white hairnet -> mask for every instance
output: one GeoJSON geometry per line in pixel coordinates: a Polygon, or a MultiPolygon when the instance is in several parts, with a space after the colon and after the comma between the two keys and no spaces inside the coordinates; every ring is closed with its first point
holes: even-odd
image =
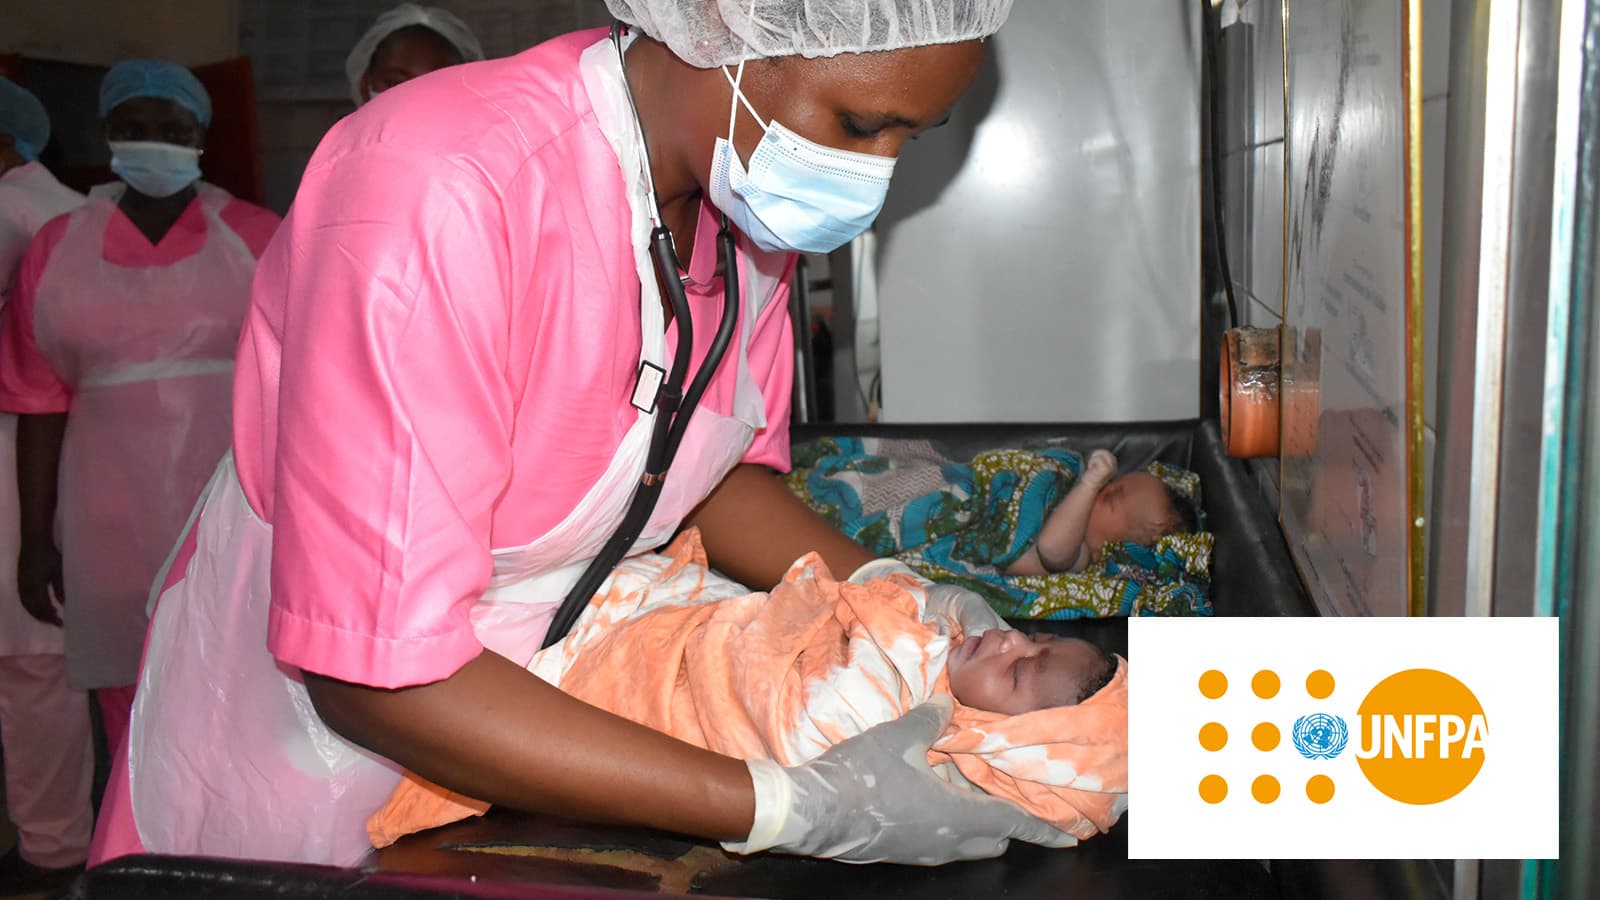
{"type": "Polygon", "coordinates": [[[465,23],[451,12],[435,7],[425,7],[407,2],[399,5],[379,16],[372,27],[357,41],[347,58],[345,68],[352,98],[359,107],[363,101],[360,91],[360,80],[371,64],[373,55],[384,39],[398,30],[413,26],[423,26],[437,33],[456,48],[465,62],[483,60],[484,56],[480,43],[465,23]]]}
{"type": "Polygon", "coordinates": [[[844,53],[878,51],[957,42],[986,37],[996,32],[1009,14],[1013,0],[605,0],[613,16],[664,42],[682,60],[699,67],[730,65],[749,58],[790,56],[825,57],[844,53]]]}

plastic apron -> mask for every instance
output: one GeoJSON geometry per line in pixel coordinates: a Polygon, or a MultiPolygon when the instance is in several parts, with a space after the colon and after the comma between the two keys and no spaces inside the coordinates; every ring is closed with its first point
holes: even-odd
{"type": "Polygon", "coordinates": [[[104,237],[124,187],[120,183],[96,187],[52,253],[37,288],[34,330],[39,350],[73,392],[60,461],[58,519],[67,599],[64,616],[69,674],[77,687],[120,687],[135,683],[146,624],[145,607],[150,585],[230,439],[233,361],[256,263],[248,247],[219,217],[232,196],[203,182],[196,187],[206,226],[205,245],[196,253],[167,264],[129,269],[104,259],[104,237]]]}
{"type": "MultiPolygon", "coordinates": [[[[161,595],[152,620],[130,734],[128,767],[133,816],[141,843],[149,852],[210,855],[351,865],[371,850],[364,823],[399,784],[396,766],[342,739],[318,719],[297,672],[283,671],[265,650],[269,606],[272,527],[251,511],[229,455],[207,489],[197,522],[196,548],[181,580],[161,595]]],[[[474,631],[486,647],[525,666],[538,646],[557,605],[621,519],[643,470],[654,414],[640,413],[599,480],[561,523],[527,546],[494,548],[491,588],[472,611],[474,631]]],[[[763,399],[748,369],[747,347],[757,313],[774,295],[779,284],[742,259],[742,335],[723,363],[739,367],[733,416],[702,408],[693,415],[654,512],[633,553],[660,545],[740,460],[765,422],[763,399]]],[[[583,55],[582,70],[597,116],[628,178],[643,339],[640,358],[667,367],[662,309],[647,248],[649,228],[636,126],[626,110],[620,71],[604,41],[583,55]]]]}
{"type": "MultiPolygon", "coordinates": [[[[19,549],[19,510],[15,473],[16,415],[0,413],[0,656],[63,653],[63,629],[35,620],[21,605],[16,592],[16,566],[19,549]]],[[[61,185],[36,162],[7,172],[0,182],[0,309],[6,304],[15,268],[36,231],[48,221],[83,203],[83,196],[61,185]]]]}

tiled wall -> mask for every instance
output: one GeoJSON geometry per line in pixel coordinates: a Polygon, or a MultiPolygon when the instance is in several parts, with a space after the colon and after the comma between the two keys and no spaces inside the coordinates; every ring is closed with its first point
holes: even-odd
{"type": "MultiPolygon", "coordinates": [[[[327,129],[352,110],[350,102],[342,98],[343,84],[320,96],[274,90],[266,85],[258,99],[263,148],[264,183],[267,205],[282,213],[289,207],[304,168],[327,129]]],[[[473,28],[490,57],[510,55],[557,35],[582,28],[603,25],[610,21],[604,4],[594,0],[429,0],[458,14],[473,28]]],[[[274,0],[245,0],[245,26],[260,28],[261,15],[282,15],[274,10],[274,0]]],[[[351,8],[361,4],[372,15],[394,5],[394,0],[348,0],[351,8]]],[[[242,49],[250,53],[261,40],[247,34],[242,49]]]]}
{"type": "MultiPolygon", "coordinates": [[[[1223,110],[1220,134],[1223,163],[1223,206],[1228,256],[1240,315],[1245,324],[1270,328],[1282,322],[1284,117],[1282,0],[1224,0],[1222,42],[1218,58],[1223,110]]],[[[1423,0],[1423,166],[1425,338],[1425,483],[1431,487],[1436,425],[1440,253],[1451,9],[1449,0],[1423,0]]]]}

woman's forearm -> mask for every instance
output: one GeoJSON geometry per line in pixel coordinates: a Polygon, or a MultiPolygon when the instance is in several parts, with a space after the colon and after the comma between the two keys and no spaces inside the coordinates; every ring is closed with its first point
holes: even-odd
{"type": "Polygon", "coordinates": [[[20,537],[25,546],[41,541],[53,543],[59,466],[67,419],[67,413],[53,414],[24,414],[18,416],[16,455],[20,537]]]}
{"type": "Polygon", "coordinates": [[[754,792],[745,763],[706,751],[580,702],[498,655],[486,651],[445,681],[399,690],[376,689],[306,674],[307,689],[320,716],[339,734],[450,790],[498,805],[589,821],[650,827],[719,840],[744,840],[754,817],[754,792]]]}
{"type": "Polygon", "coordinates": [[[775,585],[797,558],[809,552],[818,552],[836,577],[843,579],[877,556],[846,536],[797,498],[769,468],[749,464],[737,466],[684,523],[700,529],[710,563],[739,582],[762,591],[775,585]]]}

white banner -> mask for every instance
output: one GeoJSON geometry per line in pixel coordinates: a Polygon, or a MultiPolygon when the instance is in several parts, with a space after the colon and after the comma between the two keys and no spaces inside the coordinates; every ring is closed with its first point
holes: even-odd
{"type": "Polygon", "coordinates": [[[1546,618],[1138,618],[1130,620],[1130,858],[1370,859],[1553,858],[1558,850],[1558,621],[1546,618]]]}

